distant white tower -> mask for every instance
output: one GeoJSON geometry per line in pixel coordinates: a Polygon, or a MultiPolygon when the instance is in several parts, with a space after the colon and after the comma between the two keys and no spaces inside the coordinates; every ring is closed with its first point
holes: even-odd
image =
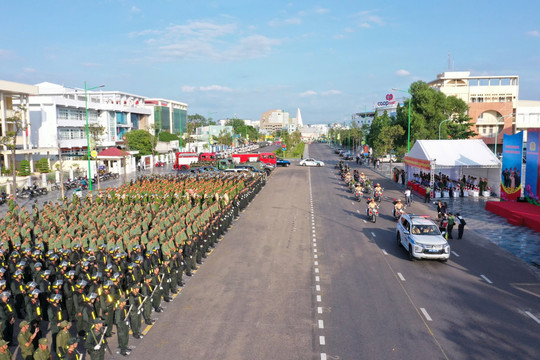
{"type": "Polygon", "coordinates": [[[303,124],[300,110],[298,107],[297,112],[297,117],[296,115],[297,124],[297,128],[299,129],[303,127],[303,124]]]}

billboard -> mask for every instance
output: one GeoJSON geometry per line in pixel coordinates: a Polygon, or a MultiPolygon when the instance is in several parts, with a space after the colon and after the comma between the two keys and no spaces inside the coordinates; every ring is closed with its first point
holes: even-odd
{"type": "Polygon", "coordinates": [[[539,161],[540,153],[540,129],[527,129],[527,140],[525,186],[525,196],[527,201],[536,205],[540,205],[540,165],[539,161]]]}
{"type": "Polygon", "coordinates": [[[508,201],[517,201],[517,198],[521,196],[521,177],[523,145],[523,131],[514,135],[508,135],[504,134],[503,141],[501,184],[501,200],[508,201]]]}

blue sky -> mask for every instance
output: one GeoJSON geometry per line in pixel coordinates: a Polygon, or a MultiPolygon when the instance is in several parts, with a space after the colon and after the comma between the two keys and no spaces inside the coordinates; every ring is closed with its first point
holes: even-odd
{"type": "Polygon", "coordinates": [[[188,115],[197,113],[217,119],[234,117],[258,120],[263,112],[272,109],[283,109],[295,117],[297,108],[301,109],[304,123],[326,123],[346,120],[352,113],[372,109],[375,102],[382,101],[392,87],[406,89],[413,81],[433,81],[437,74],[448,70],[448,53],[455,71],[471,71],[473,75],[520,75],[520,99],[540,101],[540,1],[534,1],[378,1],[220,1],[131,1],[109,0],[78,1],[74,0],[28,1],[4,2],[0,14],[2,33],[0,44],[0,79],[31,84],[47,81],[71,87],[84,87],[84,80],[91,86],[105,84],[107,90],[116,90],[144,96],[164,98],[188,103],[188,115]]]}

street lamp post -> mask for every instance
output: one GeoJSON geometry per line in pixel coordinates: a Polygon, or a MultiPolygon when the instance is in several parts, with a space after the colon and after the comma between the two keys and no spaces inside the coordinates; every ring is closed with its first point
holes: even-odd
{"type": "MultiPolygon", "coordinates": [[[[498,136],[499,130],[498,132],[499,126],[499,121],[504,118],[507,117],[516,115],[513,112],[512,114],[504,115],[497,118],[496,123],[496,134],[495,138],[494,151],[496,157],[497,155],[497,150],[498,136]]],[[[503,123],[503,128],[504,126],[504,121],[503,123]]]]}
{"type": "Polygon", "coordinates": [[[407,153],[411,152],[410,151],[410,137],[411,113],[411,109],[412,95],[410,91],[408,90],[401,90],[396,88],[392,88],[392,90],[397,91],[408,93],[410,95],[408,109],[408,132],[407,149],[407,153]]]}
{"type": "Polygon", "coordinates": [[[453,120],[454,119],[451,118],[444,120],[440,123],[439,128],[439,141],[441,138],[441,125],[445,122],[453,120]]]}
{"type": "Polygon", "coordinates": [[[86,122],[87,144],[88,169],[88,175],[89,191],[92,192],[92,182],[91,171],[90,150],[89,135],[89,131],[88,100],[87,91],[91,90],[104,87],[106,85],[102,85],[90,88],[87,88],[87,84],[85,80],[84,86],[85,84],[85,102],[86,122]]]}

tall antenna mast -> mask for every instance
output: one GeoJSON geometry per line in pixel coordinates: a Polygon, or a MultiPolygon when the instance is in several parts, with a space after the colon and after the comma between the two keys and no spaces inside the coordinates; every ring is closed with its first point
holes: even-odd
{"type": "Polygon", "coordinates": [[[451,69],[451,55],[449,51],[448,53],[448,71],[452,70],[451,69]]]}

